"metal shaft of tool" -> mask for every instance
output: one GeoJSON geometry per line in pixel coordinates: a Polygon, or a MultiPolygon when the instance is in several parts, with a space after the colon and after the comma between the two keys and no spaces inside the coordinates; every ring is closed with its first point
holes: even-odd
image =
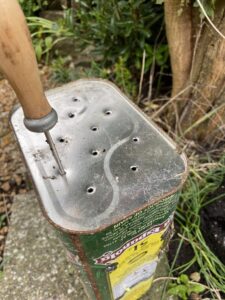
{"type": "Polygon", "coordinates": [[[62,176],[66,174],[65,170],[64,169],[60,159],[56,148],[49,131],[45,131],[44,133],[46,137],[47,141],[49,145],[53,155],[58,165],[59,169],[59,171],[62,176]]]}

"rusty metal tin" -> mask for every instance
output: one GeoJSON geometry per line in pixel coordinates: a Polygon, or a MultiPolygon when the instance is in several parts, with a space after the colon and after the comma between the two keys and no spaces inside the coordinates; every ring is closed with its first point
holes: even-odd
{"type": "Polygon", "coordinates": [[[59,123],[50,131],[54,140],[63,165],[66,171],[66,176],[61,176],[43,135],[38,135],[27,131],[23,124],[23,116],[22,109],[18,109],[12,114],[11,121],[18,141],[38,194],[45,216],[55,227],[65,242],[71,255],[75,260],[80,262],[85,277],[86,287],[89,286],[89,298],[94,299],[132,299],[136,299],[150,287],[150,280],[157,264],[158,255],[164,244],[162,237],[169,231],[179,192],[187,175],[187,162],[184,154],[179,154],[174,143],[110,82],[99,80],[80,80],[48,92],[47,97],[53,108],[57,111],[59,118],[59,123]],[[149,248],[153,241],[157,246],[153,252],[149,248]],[[128,265],[129,257],[133,257],[133,268],[128,265]],[[136,249],[138,255],[135,257],[132,249],[136,249]],[[133,273],[140,274],[134,279],[133,273]]]}

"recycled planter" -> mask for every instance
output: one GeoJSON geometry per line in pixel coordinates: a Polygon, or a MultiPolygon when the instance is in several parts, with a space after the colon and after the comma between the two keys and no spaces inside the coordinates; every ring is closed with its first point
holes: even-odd
{"type": "Polygon", "coordinates": [[[65,176],[60,175],[53,157],[43,136],[27,131],[23,124],[23,113],[21,108],[14,111],[11,118],[13,128],[37,192],[44,215],[53,226],[66,247],[70,258],[79,269],[85,290],[90,299],[105,300],[132,300],[140,298],[151,286],[160,253],[165,247],[169,239],[173,217],[181,188],[187,176],[187,164],[185,155],[178,152],[175,144],[111,83],[100,80],[80,80],[47,92],[47,97],[51,105],[58,113],[59,121],[51,132],[66,172],[65,176]]]}

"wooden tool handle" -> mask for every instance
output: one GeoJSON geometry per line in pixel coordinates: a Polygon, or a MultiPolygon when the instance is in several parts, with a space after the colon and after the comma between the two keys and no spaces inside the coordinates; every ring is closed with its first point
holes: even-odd
{"type": "Polygon", "coordinates": [[[31,40],[30,34],[26,22],[24,15],[17,0],[0,0],[0,69],[5,75],[15,91],[24,111],[25,118],[30,119],[37,119],[42,118],[51,112],[52,109],[47,100],[44,94],[39,75],[37,63],[31,40]]]}

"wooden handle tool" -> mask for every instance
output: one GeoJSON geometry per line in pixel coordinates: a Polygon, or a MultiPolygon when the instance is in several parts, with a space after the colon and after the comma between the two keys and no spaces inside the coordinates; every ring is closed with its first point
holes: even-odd
{"type": "Polygon", "coordinates": [[[24,125],[30,130],[34,132],[44,132],[50,147],[59,167],[60,174],[64,176],[65,172],[58,155],[57,151],[50,135],[49,130],[53,128],[58,121],[58,117],[56,112],[50,105],[44,93],[39,74],[38,67],[30,35],[24,15],[17,0],[0,0],[0,70],[6,77],[16,93],[24,112],[24,125]]]}

